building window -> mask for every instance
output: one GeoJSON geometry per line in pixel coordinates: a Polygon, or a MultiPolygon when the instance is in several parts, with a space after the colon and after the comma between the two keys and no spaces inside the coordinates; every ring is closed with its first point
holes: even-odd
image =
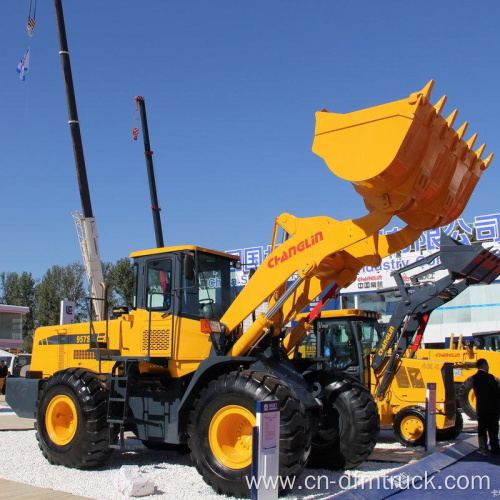
{"type": "Polygon", "coordinates": [[[22,337],[22,314],[0,313],[0,338],[5,339],[9,339],[20,340],[22,337]]]}

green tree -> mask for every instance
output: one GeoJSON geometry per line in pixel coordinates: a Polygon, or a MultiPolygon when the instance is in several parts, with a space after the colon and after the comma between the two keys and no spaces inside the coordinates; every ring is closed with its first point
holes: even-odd
{"type": "Polygon", "coordinates": [[[111,306],[122,305],[131,307],[133,303],[134,289],[134,274],[132,265],[129,258],[126,257],[118,260],[115,264],[110,267],[107,273],[108,295],[111,306]]]}
{"type": "Polygon", "coordinates": [[[0,303],[14,305],[14,301],[16,301],[19,296],[18,281],[19,283],[19,274],[15,272],[2,272],[0,275],[0,282],[2,293],[0,303]]]}
{"type": "Polygon", "coordinates": [[[33,335],[30,334],[30,335],[25,336],[23,340],[23,344],[22,348],[23,352],[27,352],[30,353],[32,352],[33,344],[33,335]]]}
{"type": "Polygon", "coordinates": [[[76,262],[63,267],[55,265],[46,272],[37,288],[36,295],[38,305],[36,319],[39,326],[55,325],[59,323],[60,309],[60,304],[61,300],[67,300],[75,302],[75,321],[78,322],[85,318],[87,314],[86,299],[86,294],[84,286],[84,277],[85,273],[83,264],[76,262]]]}
{"type": "Polygon", "coordinates": [[[29,308],[29,312],[23,316],[23,338],[33,334],[35,326],[35,312],[37,307],[36,298],[36,292],[37,282],[31,273],[24,272],[19,276],[18,285],[18,292],[19,296],[18,299],[19,303],[13,305],[21,305],[29,308]]]}

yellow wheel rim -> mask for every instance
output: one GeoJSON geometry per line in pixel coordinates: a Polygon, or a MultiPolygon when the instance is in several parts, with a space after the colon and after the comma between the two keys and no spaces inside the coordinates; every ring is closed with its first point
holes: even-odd
{"type": "Polygon", "coordinates": [[[473,389],[472,388],[469,392],[468,397],[468,401],[472,408],[475,409],[476,409],[476,397],[475,393],[473,389]]]}
{"type": "Polygon", "coordinates": [[[69,396],[63,395],[56,395],[50,402],[46,410],[45,418],[46,428],[50,439],[57,445],[62,446],[68,444],[74,437],[76,433],[78,424],[77,411],[75,404],[69,396]]]}
{"type": "Polygon", "coordinates": [[[423,435],[424,431],[424,424],[421,419],[416,416],[411,415],[403,418],[403,419],[400,425],[400,428],[402,436],[409,441],[415,441],[423,435]]]}
{"type": "Polygon", "coordinates": [[[252,429],[256,424],[255,417],[251,411],[239,405],[229,405],[220,409],[212,418],[209,428],[209,442],[212,453],[219,462],[230,469],[242,469],[250,465],[252,460],[252,429]]]}

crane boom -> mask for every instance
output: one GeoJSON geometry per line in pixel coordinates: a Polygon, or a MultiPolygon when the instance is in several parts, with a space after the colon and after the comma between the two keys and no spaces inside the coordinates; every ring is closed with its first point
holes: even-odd
{"type": "Polygon", "coordinates": [[[93,215],[81,135],[72,75],[71,65],[61,0],[54,0],[55,13],[59,39],[61,64],[68,110],[69,124],[73,147],[75,164],[82,207],[82,211],[77,217],[73,214],[85,268],[91,291],[91,297],[95,299],[94,308],[97,320],[104,319],[105,305],[103,299],[104,293],[100,285],[103,280],[103,273],[98,244],[96,222],[93,215]]]}
{"type": "MultiPolygon", "coordinates": [[[[84,217],[82,212],[77,211],[72,213],[73,218],[81,251],[86,274],[91,290],[92,297],[98,299],[103,299],[103,290],[100,285],[104,280],[102,266],[99,253],[97,229],[94,217],[84,217]]],[[[99,320],[105,319],[104,309],[105,305],[103,300],[96,300],[94,304],[94,309],[96,313],[96,319],[99,320]]]]}
{"type": "Polygon", "coordinates": [[[164,241],[160,213],[161,209],[158,200],[157,189],[153,161],[153,151],[151,150],[145,102],[144,97],[140,96],[135,96],[135,102],[140,111],[144,142],[144,152],[146,163],[150,193],[154,228],[157,247],[160,248],[164,247],[164,241]]]}

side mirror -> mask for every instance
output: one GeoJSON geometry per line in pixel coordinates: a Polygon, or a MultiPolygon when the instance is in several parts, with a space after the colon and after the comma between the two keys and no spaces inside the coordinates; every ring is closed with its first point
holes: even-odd
{"type": "Polygon", "coordinates": [[[194,255],[191,253],[185,253],[184,256],[183,274],[185,279],[189,281],[193,280],[195,275],[195,264],[194,255]]]}

